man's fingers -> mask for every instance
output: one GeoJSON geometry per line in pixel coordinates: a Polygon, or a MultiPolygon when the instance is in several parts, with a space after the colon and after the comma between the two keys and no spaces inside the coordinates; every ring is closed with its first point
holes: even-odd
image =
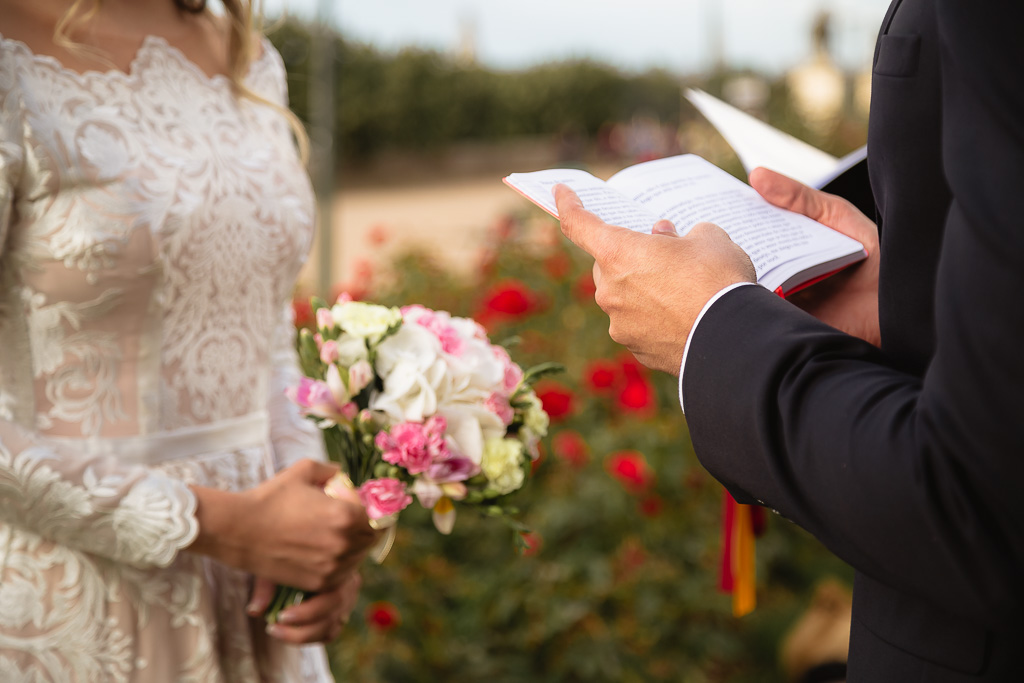
{"type": "Polygon", "coordinates": [[[679,236],[674,225],[671,221],[663,219],[657,222],[653,227],[652,234],[679,236]]]}

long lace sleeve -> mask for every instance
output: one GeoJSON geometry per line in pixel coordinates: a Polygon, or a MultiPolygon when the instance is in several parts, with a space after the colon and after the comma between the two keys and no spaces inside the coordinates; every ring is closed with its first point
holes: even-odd
{"type": "MultiPolygon", "coordinates": [[[[168,566],[180,550],[192,542],[198,530],[195,496],[183,482],[164,477],[147,468],[127,465],[112,457],[94,457],[69,444],[55,442],[31,430],[32,396],[20,395],[12,373],[23,372],[31,363],[28,357],[4,363],[0,377],[0,538],[10,542],[13,528],[77,549],[139,567],[168,566]]],[[[15,276],[9,262],[10,250],[6,248],[14,235],[17,218],[16,189],[22,174],[25,158],[19,102],[10,87],[14,79],[10,61],[0,60],[0,303],[0,348],[4,354],[26,355],[32,353],[17,330],[25,324],[15,310],[15,276]]]]}
{"type": "Polygon", "coordinates": [[[272,355],[272,373],[270,381],[270,395],[268,408],[271,427],[271,438],[275,455],[276,468],[280,470],[304,458],[326,459],[322,438],[314,424],[300,414],[297,408],[285,395],[285,390],[290,386],[297,385],[302,375],[294,343],[295,335],[291,307],[287,306],[276,329],[272,355]]]}

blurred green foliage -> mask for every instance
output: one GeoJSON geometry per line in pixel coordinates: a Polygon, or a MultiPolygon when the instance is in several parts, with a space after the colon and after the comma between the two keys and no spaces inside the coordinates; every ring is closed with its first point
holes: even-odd
{"type": "MultiPolygon", "coordinates": [[[[665,71],[654,70],[640,75],[627,75],[610,66],[586,60],[539,66],[525,71],[502,72],[460,62],[435,51],[405,49],[392,55],[334,36],[335,55],[336,139],[339,160],[365,158],[384,148],[435,149],[456,141],[501,139],[519,136],[568,133],[594,137],[604,123],[628,119],[639,111],[667,122],[678,122],[681,102],[681,85],[679,79],[665,71]]],[[[309,28],[293,19],[276,26],[269,36],[282,55],[288,72],[291,107],[303,120],[307,120],[310,50],[309,28]]]]}
{"type": "Polygon", "coordinates": [[[555,359],[569,368],[556,385],[572,397],[563,417],[555,419],[534,477],[516,497],[534,549],[522,556],[516,554],[508,526],[464,512],[450,537],[439,535],[415,503],[403,514],[395,547],[382,566],[366,566],[360,604],[343,636],[330,649],[337,680],[355,683],[432,683],[442,681],[469,683],[703,681],[757,682],[781,680],[776,656],[781,637],[806,605],[815,581],[827,574],[850,579],[849,570],[794,525],[770,515],[767,534],[757,542],[758,606],[752,616],[733,618],[728,597],[716,591],[722,489],[697,463],[677,401],[675,378],[642,370],[607,336],[607,318],[593,302],[589,259],[559,238],[555,222],[539,218],[532,224],[513,218],[496,227],[489,257],[475,277],[460,281],[421,255],[411,254],[395,262],[389,283],[371,292],[372,299],[387,304],[417,303],[486,320],[494,340],[519,337],[512,356],[523,365],[555,359]],[[610,456],[623,451],[640,454],[654,476],[633,486],[609,469],[610,456]],[[622,390],[628,374],[645,389],[628,399],[622,390]],[[605,369],[605,388],[594,388],[600,367],[605,369]]]}

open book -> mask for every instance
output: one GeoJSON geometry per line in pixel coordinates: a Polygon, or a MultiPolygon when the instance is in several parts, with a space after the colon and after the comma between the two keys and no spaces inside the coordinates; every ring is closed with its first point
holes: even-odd
{"type": "Polygon", "coordinates": [[[803,216],[772,206],[746,184],[698,156],[684,155],[637,164],[619,172],[605,182],[584,171],[571,169],[557,169],[508,175],[504,182],[552,215],[558,217],[551,188],[560,183],[566,184],[578,194],[585,208],[610,224],[649,233],[658,219],[669,219],[683,235],[697,222],[706,221],[720,225],[751,258],[760,284],[784,296],[804,287],[850,264],[865,258],[867,254],[860,243],[803,216]]]}

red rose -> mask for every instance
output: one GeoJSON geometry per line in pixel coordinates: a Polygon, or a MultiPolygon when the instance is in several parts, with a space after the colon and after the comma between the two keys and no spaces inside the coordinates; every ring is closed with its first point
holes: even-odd
{"type": "Polygon", "coordinates": [[[589,457],[587,445],[583,437],[577,432],[573,430],[561,430],[552,437],[552,449],[555,455],[563,459],[575,468],[582,468],[588,463],[589,457]]]}
{"type": "Polygon", "coordinates": [[[296,327],[311,327],[314,321],[314,316],[309,297],[302,296],[293,299],[292,304],[294,319],[294,323],[296,327]]]}
{"type": "Polygon", "coordinates": [[[624,410],[634,412],[640,412],[647,411],[653,407],[655,401],[653,388],[646,378],[636,377],[627,380],[618,397],[619,406],[624,410]]]}
{"type": "Polygon", "coordinates": [[[595,360],[588,364],[585,373],[586,380],[589,387],[598,392],[612,388],[617,381],[619,368],[615,363],[605,360],[595,360]]]}
{"type": "Polygon", "coordinates": [[[629,450],[617,452],[611,455],[606,459],[605,466],[610,475],[616,479],[629,490],[634,493],[640,493],[647,489],[653,482],[654,475],[641,452],[629,450]]]}
{"type": "Polygon", "coordinates": [[[557,382],[548,381],[539,383],[536,388],[536,394],[552,421],[558,421],[570,415],[574,409],[574,395],[568,388],[557,382]]]}
{"type": "Polygon", "coordinates": [[[366,610],[365,617],[367,624],[372,628],[382,632],[386,632],[392,630],[398,626],[401,622],[400,614],[395,606],[389,602],[383,601],[378,601],[368,606],[366,610]]]}
{"type": "Polygon", "coordinates": [[[596,292],[596,286],[593,279],[593,275],[591,271],[587,271],[578,278],[574,286],[574,293],[577,299],[583,302],[588,302],[592,301],[596,292]]]}
{"type": "Polygon", "coordinates": [[[643,378],[647,376],[648,371],[631,353],[624,353],[619,356],[619,366],[627,380],[632,379],[643,378]]]}
{"type": "Polygon", "coordinates": [[[535,298],[528,288],[521,282],[514,280],[508,280],[494,286],[487,294],[484,300],[484,308],[489,312],[511,317],[521,317],[531,312],[534,308],[535,298]]]}
{"type": "Polygon", "coordinates": [[[543,540],[540,534],[535,531],[531,531],[520,534],[527,547],[522,552],[523,557],[529,557],[537,555],[543,547],[543,540]]]}

